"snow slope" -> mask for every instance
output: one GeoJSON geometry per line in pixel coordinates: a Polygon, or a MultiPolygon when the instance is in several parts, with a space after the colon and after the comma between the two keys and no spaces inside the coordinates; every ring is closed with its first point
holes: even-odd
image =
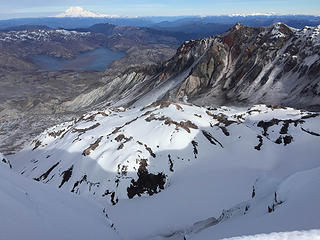
{"type": "Polygon", "coordinates": [[[36,240],[77,239],[120,239],[115,230],[111,227],[112,223],[106,216],[101,205],[85,198],[60,192],[50,186],[46,186],[27,179],[15,173],[0,162],[0,193],[1,199],[0,210],[1,214],[0,221],[0,239],[5,240],[32,239],[36,240]]]}
{"type": "Polygon", "coordinates": [[[2,166],[5,166],[9,168],[12,168],[12,166],[10,162],[10,160],[9,162],[1,152],[0,154],[0,164],[1,162],[2,166]]]}
{"type": "MultiPolygon", "coordinates": [[[[314,169],[298,172],[291,175],[283,180],[274,179],[265,177],[258,180],[255,185],[255,196],[251,199],[243,202],[222,213],[215,225],[211,226],[202,224],[202,228],[190,228],[180,235],[185,235],[187,239],[199,240],[212,239],[219,239],[225,237],[231,237],[252,234],[277,232],[315,229],[319,228],[319,223],[318,219],[320,212],[320,208],[317,203],[320,201],[320,192],[316,190],[320,183],[320,168],[314,168],[314,169]]],[[[287,234],[271,234],[270,239],[287,239],[287,234]]],[[[320,237],[319,230],[310,235],[320,237]]],[[[259,239],[259,237],[254,238],[243,238],[246,239],[259,239]]],[[[184,239],[182,237],[175,239],[184,239]]]]}
{"type": "MultiPolygon", "coordinates": [[[[285,239],[296,240],[311,240],[309,239],[315,240],[319,240],[320,238],[320,231],[318,230],[312,230],[308,231],[304,231],[284,232],[267,234],[263,234],[251,236],[246,236],[230,238],[227,240],[281,240],[285,239]]],[[[226,240],[228,239],[223,239],[226,240]]]]}
{"type": "Polygon", "coordinates": [[[247,109],[221,107],[217,108],[206,108],[183,103],[163,102],[156,103],[144,108],[109,108],[104,111],[88,113],[79,119],[49,129],[38,137],[20,153],[8,157],[14,170],[27,177],[65,191],[87,196],[107,206],[109,216],[123,239],[213,239],[278,231],[308,230],[320,228],[319,220],[320,210],[316,203],[319,199],[319,193],[315,190],[319,184],[319,147],[320,141],[319,114],[288,108],[260,105],[247,109]],[[255,197],[251,199],[253,187],[255,186],[255,197]],[[275,210],[268,214],[268,206],[275,210]],[[278,205],[274,200],[276,191],[277,197],[278,205]],[[297,189],[290,191],[296,185],[297,189]]]}

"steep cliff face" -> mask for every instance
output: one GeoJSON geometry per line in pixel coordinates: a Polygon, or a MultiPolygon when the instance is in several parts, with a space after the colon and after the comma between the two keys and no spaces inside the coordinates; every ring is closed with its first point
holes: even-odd
{"type": "Polygon", "coordinates": [[[215,38],[205,55],[193,69],[191,73],[173,96],[179,98],[186,96],[192,101],[202,104],[223,104],[238,103],[249,104],[262,102],[266,103],[290,105],[305,107],[319,106],[320,98],[319,78],[320,66],[319,54],[320,44],[319,27],[313,28],[307,27],[301,30],[296,30],[279,23],[267,28],[250,28],[238,24],[225,34],[215,38]]]}
{"type": "Polygon", "coordinates": [[[164,63],[156,65],[131,68],[112,77],[108,76],[101,78],[105,85],[80,95],[74,99],[65,103],[60,107],[63,109],[72,110],[77,109],[81,106],[83,108],[92,107],[99,107],[112,104],[116,106],[137,104],[142,105],[151,103],[162,98],[172,89],[179,86],[190,74],[193,68],[208,50],[208,48],[213,40],[212,38],[203,39],[185,42],[177,51],[173,57],[164,63]]]}
{"type": "MultiPolygon", "coordinates": [[[[99,89],[100,95],[94,94],[94,98],[89,103],[105,100],[114,103],[122,99],[118,104],[140,104],[165,98],[175,100],[184,100],[201,105],[249,105],[259,103],[287,105],[302,108],[319,109],[320,105],[320,27],[306,27],[300,30],[290,28],[284,24],[278,23],[269,27],[263,28],[253,28],[237,24],[224,34],[213,37],[185,42],[177,51],[176,55],[168,61],[150,69],[146,68],[134,69],[107,81],[105,86],[99,89]],[[113,91],[112,97],[104,93],[113,91]]],[[[85,94],[80,98],[86,98],[85,94]]]]}

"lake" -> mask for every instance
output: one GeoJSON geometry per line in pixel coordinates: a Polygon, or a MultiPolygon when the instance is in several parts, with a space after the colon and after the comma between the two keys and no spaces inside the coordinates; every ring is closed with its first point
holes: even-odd
{"type": "Polygon", "coordinates": [[[40,71],[49,71],[70,70],[90,70],[103,71],[107,69],[112,62],[121,58],[125,56],[125,53],[118,51],[113,51],[107,48],[98,48],[88,52],[82,53],[73,59],[65,59],[43,55],[33,56],[31,58],[34,63],[40,67],[40,71]]]}

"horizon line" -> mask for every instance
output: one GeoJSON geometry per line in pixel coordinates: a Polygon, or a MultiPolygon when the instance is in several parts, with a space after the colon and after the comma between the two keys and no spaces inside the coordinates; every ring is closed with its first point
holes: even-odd
{"type": "Polygon", "coordinates": [[[200,18],[215,17],[228,17],[232,18],[243,17],[271,17],[292,16],[305,16],[316,17],[320,17],[320,15],[311,14],[299,13],[292,14],[288,13],[288,14],[266,13],[256,13],[244,14],[238,13],[234,13],[232,14],[220,14],[214,15],[216,14],[210,15],[150,15],[142,16],[144,15],[138,16],[121,16],[119,15],[115,16],[109,15],[111,16],[99,17],[66,17],[50,16],[28,17],[11,17],[13,18],[0,19],[0,21],[23,19],[55,18],[57,19],[70,18],[77,19],[75,18],[82,19],[86,18],[91,19],[119,19],[123,18],[132,19],[143,18],[172,17],[187,17],[185,18],[194,17],[200,18]]]}

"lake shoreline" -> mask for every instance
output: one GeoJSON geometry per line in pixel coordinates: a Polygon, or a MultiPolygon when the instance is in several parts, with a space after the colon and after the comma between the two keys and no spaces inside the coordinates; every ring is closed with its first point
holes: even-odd
{"type": "Polygon", "coordinates": [[[120,59],[126,56],[125,52],[118,51],[114,51],[105,47],[101,47],[96,49],[82,53],[72,59],[67,59],[50,56],[44,55],[38,55],[30,57],[33,63],[39,67],[38,72],[47,71],[60,71],[67,70],[78,71],[82,70],[89,71],[87,70],[100,71],[104,71],[108,69],[112,62],[120,59]]]}

